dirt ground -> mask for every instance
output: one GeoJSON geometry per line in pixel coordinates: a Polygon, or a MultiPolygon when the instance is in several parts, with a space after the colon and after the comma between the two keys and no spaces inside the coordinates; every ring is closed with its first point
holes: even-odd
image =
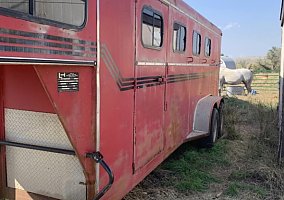
{"type": "Polygon", "coordinates": [[[189,200],[203,200],[216,199],[225,200],[242,199],[246,200],[263,199],[267,199],[284,200],[284,183],[283,179],[284,175],[282,166],[278,165],[277,160],[278,135],[277,126],[277,112],[278,92],[260,92],[256,95],[240,96],[225,99],[226,104],[225,129],[226,136],[220,140],[226,144],[225,156],[229,163],[228,165],[215,165],[207,172],[214,176],[218,181],[208,184],[207,188],[202,190],[186,189],[181,190],[175,186],[179,178],[178,172],[171,170],[166,170],[163,166],[172,161],[167,160],[127,195],[124,200],[189,200]]]}

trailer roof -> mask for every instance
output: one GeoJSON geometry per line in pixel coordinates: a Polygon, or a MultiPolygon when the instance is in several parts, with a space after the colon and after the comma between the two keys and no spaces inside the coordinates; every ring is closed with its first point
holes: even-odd
{"type": "Polygon", "coordinates": [[[187,14],[187,15],[198,23],[207,28],[210,29],[219,35],[222,35],[222,31],[215,25],[212,23],[207,19],[195,10],[189,5],[182,0],[159,0],[165,3],[167,3],[175,7],[176,8],[180,9],[180,11],[182,11],[187,14]]]}

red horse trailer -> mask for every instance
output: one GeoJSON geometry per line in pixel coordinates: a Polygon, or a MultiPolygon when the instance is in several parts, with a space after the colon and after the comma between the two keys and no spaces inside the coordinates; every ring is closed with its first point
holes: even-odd
{"type": "Polygon", "coordinates": [[[222,127],[222,98],[218,96],[218,78],[220,61],[221,31],[181,0],[123,0],[119,1],[107,0],[53,0],[33,0],[11,1],[5,0],[0,2],[0,174],[0,198],[9,199],[64,199],[68,200],[89,199],[121,199],[178,147],[186,141],[203,138],[203,144],[211,146],[220,135],[222,127]]]}

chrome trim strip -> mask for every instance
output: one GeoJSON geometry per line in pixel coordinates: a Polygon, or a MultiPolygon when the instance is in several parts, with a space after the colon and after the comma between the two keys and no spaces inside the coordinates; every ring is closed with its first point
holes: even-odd
{"type": "MultiPolygon", "coordinates": [[[[97,92],[96,99],[96,152],[99,152],[100,150],[100,105],[101,101],[100,96],[100,66],[101,52],[100,33],[100,0],[97,0],[97,60],[96,79],[96,88],[97,92]]],[[[96,186],[95,184],[96,193],[98,193],[100,188],[100,164],[98,163],[96,163],[96,168],[95,166],[96,172],[96,186]]]]}
{"type": "Polygon", "coordinates": [[[138,66],[166,66],[166,63],[164,62],[141,62],[139,61],[135,64],[138,66]]]}
{"type": "Polygon", "coordinates": [[[96,65],[96,61],[77,60],[58,59],[37,58],[12,57],[0,57],[0,64],[10,64],[25,65],[32,64],[47,65],[53,64],[54,65],[79,65],[88,66],[92,66],[96,65]]]}
{"type": "Polygon", "coordinates": [[[220,66],[217,64],[207,64],[191,63],[174,63],[158,62],[141,62],[139,61],[135,64],[138,66],[162,66],[160,67],[169,66],[194,66],[205,67],[220,66]]]}
{"type": "Polygon", "coordinates": [[[213,65],[210,64],[206,64],[192,63],[168,63],[169,66],[194,66],[209,67],[213,65]]]}

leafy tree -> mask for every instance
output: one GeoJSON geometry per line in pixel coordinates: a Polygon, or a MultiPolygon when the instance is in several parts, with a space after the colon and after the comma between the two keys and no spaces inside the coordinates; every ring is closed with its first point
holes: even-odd
{"type": "Polygon", "coordinates": [[[281,60],[280,62],[281,56],[281,48],[273,47],[267,52],[266,56],[260,57],[245,57],[237,58],[236,61],[237,68],[248,68],[256,73],[259,72],[266,72],[264,73],[273,72],[279,72],[280,68],[280,66],[281,60]]]}
{"type": "Polygon", "coordinates": [[[281,48],[273,47],[272,47],[273,48],[269,50],[266,56],[266,57],[269,61],[271,64],[272,70],[275,71],[279,71],[280,67],[281,50],[281,48]]]}
{"type": "Polygon", "coordinates": [[[268,66],[270,65],[268,59],[264,58],[258,58],[256,61],[257,67],[256,68],[260,70],[260,69],[269,70],[267,71],[271,70],[271,67],[268,66]]]}

